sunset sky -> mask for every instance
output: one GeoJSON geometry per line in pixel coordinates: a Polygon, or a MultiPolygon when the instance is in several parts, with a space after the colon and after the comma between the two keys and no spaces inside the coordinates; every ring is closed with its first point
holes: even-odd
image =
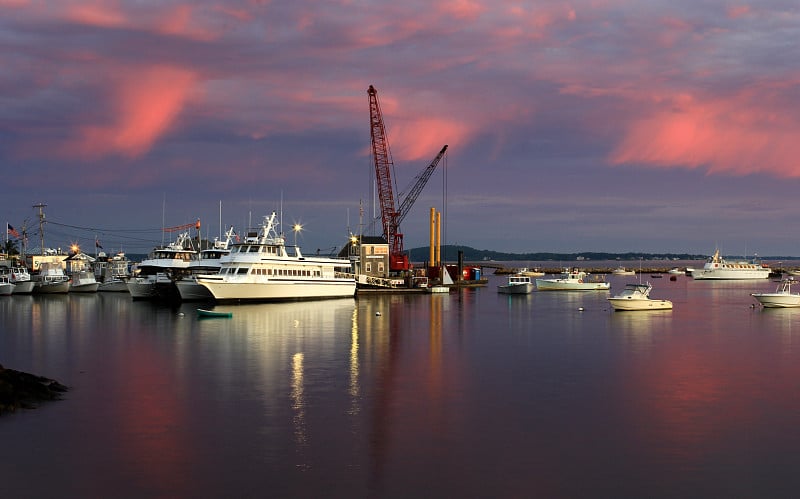
{"type": "Polygon", "coordinates": [[[47,226],[46,245],[67,247],[74,240],[91,249],[96,235],[107,249],[145,252],[161,241],[160,228],[201,220],[204,234],[218,235],[221,202],[223,224],[241,229],[282,206],[284,231],[302,222],[298,242],[306,252],[344,245],[349,231],[359,231],[359,202],[371,219],[374,175],[370,152],[368,86],[377,88],[392,151],[397,190],[402,192],[447,143],[448,154],[401,226],[406,248],[428,245],[428,208],[435,207],[445,215],[444,243],[511,252],[633,251],[744,254],[800,256],[800,51],[800,7],[795,0],[766,0],[752,3],[705,0],[583,0],[565,1],[445,0],[288,2],[263,0],[124,1],[0,0],[0,162],[3,179],[0,216],[16,227],[36,225],[35,203],[46,203],[47,226]]]}

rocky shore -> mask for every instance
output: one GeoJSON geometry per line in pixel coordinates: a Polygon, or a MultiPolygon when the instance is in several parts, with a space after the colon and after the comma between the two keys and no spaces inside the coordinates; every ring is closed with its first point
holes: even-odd
{"type": "Polygon", "coordinates": [[[39,402],[55,400],[60,399],[63,393],[67,391],[67,387],[54,380],[39,376],[11,369],[7,369],[0,365],[0,416],[20,408],[27,409],[35,408],[39,402]]]}

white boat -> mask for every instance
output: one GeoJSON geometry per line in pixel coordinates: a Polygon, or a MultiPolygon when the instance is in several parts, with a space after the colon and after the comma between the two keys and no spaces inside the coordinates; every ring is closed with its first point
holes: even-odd
{"type": "Polygon", "coordinates": [[[678,268],[677,267],[670,269],[668,272],[668,274],[676,275],[680,275],[684,274],[684,271],[682,271],[678,268]]]}
{"type": "Polygon", "coordinates": [[[567,268],[557,277],[536,279],[536,288],[541,291],[554,290],[584,291],[601,290],[606,290],[610,289],[610,283],[606,282],[602,276],[595,276],[575,268],[571,269],[567,268]]]}
{"type": "Polygon", "coordinates": [[[620,266],[613,270],[612,273],[614,275],[621,275],[625,276],[630,275],[634,275],[637,273],[633,270],[630,270],[625,268],[624,266],[620,266]]]}
{"type": "Polygon", "coordinates": [[[9,296],[13,293],[15,286],[9,279],[8,275],[0,275],[0,296],[4,296],[9,295],[9,296]]]}
{"type": "Polygon", "coordinates": [[[40,294],[67,293],[70,287],[70,278],[64,272],[61,261],[41,261],[39,265],[39,270],[34,276],[34,294],[40,294]]]}
{"type": "Polygon", "coordinates": [[[533,282],[532,284],[530,277],[517,274],[517,275],[508,275],[506,284],[502,285],[498,285],[498,292],[506,294],[530,294],[534,288],[533,282]]]}
{"type": "Polygon", "coordinates": [[[92,293],[97,292],[100,284],[95,278],[93,272],[86,270],[82,270],[71,273],[71,281],[69,289],[69,292],[84,293],[92,293]]]}
{"type": "Polygon", "coordinates": [[[129,266],[130,262],[123,252],[118,253],[112,257],[109,257],[102,251],[94,263],[94,274],[99,283],[98,292],[128,292],[127,281],[130,277],[129,266]]]}
{"type": "Polygon", "coordinates": [[[791,277],[780,281],[774,293],[754,293],[750,294],[764,307],[771,308],[800,307],[800,293],[791,293],[791,285],[798,283],[791,277]]]}
{"type": "Polygon", "coordinates": [[[196,259],[192,260],[187,269],[189,273],[176,280],[175,283],[182,301],[199,301],[213,299],[213,296],[208,288],[198,283],[196,278],[200,275],[205,275],[218,273],[221,267],[222,258],[230,254],[231,250],[230,247],[233,240],[236,235],[232,226],[225,234],[226,238],[223,242],[216,238],[211,247],[198,252],[196,259]]]}
{"type": "Polygon", "coordinates": [[[82,293],[93,293],[97,292],[99,285],[94,274],[90,269],[95,259],[77,250],[65,260],[68,269],[67,273],[70,278],[70,285],[69,292],[82,293]]]}
{"type": "Polygon", "coordinates": [[[9,268],[4,267],[2,276],[5,275],[8,279],[10,283],[14,285],[13,290],[13,294],[29,294],[33,292],[34,287],[34,283],[31,278],[30,274],[26,268],[22,266],[13,266],[9,268]]]}
{"type": "Polygon", "coordinates": [[[171,299],[179,297],[177,289],[174,284],[175,280],[188,271],[189,265],[197,253],[191,247],[191,240],[188,231],[179,235],[176,241],[164,247],[154,249],[146,259],[139,263],[136,274],[127,281],[126,285],[133,299],[171,299]]]}
{"type": "Polygon", "coordinates": [[[771,269],[764,265],[755,261],[747,262],[748,261],[729,262],[721,257],[718,248],[704,265],[703,269],[696,269],[691,272],[693,279],[739,280],[768,279],[771,269]]]}
{"type": "Polygon", "coordinates": [[[524,267],[519,269],[518,274],[523,276],[534,277],[544,276],[546,274],[538,268],[531,269],[524,267]]]}
{"type": "Polygon", "coordinates": [[[649,295],[652,288],[651,284],[648,282],[644,284],[627,284],[623,290],[618,294],[607,299],[615,310],[626,311],[653,310],[671,310],[673,307],[672,301],[666,300],[651,299],[649,295]]]}
{"type": "Polygon", "coordinates": [[[321,257],[307,257],[301,254],[299,247],[294,246],[288,251],[283,237],[277,234],[277,216],[274,212],[264,218],[260,232],[249,234],[242,241],[232,246],[230,255],[222,259],[220,273],[197,276],[197,281],[208,288],[216,301],[267,301],[317,299],[355,296],[356,282],[349,259],[321,257]]]}

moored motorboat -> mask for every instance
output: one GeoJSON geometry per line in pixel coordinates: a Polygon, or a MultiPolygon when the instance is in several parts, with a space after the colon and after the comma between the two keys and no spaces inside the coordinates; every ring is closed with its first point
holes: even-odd
{"type": "Polygon", "coordinates": [[[530,294],[535,287],[531,281],[530,277],[518,274],[508,276],[507,279],[506,284],[498,285],[498,292],[506,294],[530,294]]]}
{"type": "Polygon", "coordinates": [[[64,272],[61,261],[40,261],[38,271],[34,276],[34,294],[40,294],[68,293],[70,286],[70,278],[64,272]]]}
{"type": "Polygon", "coordinates": [[[780,281],[774,293],[754,293],[750,294],[764,307],[769,308],[777,308],[800,307],[800,293],[791,293],[791,286],[798,282],[792,277],[788,277],[780,281]]]}
{"type": "Polygon", "coordinates": [[[10,295],[13,293],[15,286],[9,279],[7,275],[0,275],[0,296],[10,295]]]}
{"type": "Polygon", "coordinates": [[[520,268],[518,274],[523,276],[534,277],[544,276],[545,272],[537,268],[530,268],[524,267],[520,268]]]}
{"type": "Polygon", "coordinates": [[[716,249],[715,252],[704,265],[703,269],[694,269],[691,273],[692,277],[697,280],[703,279],[712,280],[739,280],[766,279],[770,276],[771,269],[755,260],[749,262],[747,261],[729,262],[720,256],[719,249],[716,249]]]}
{"type": "Polygon", "coordinates": [[[34,283],[31,278],[31,276],[27,269],[24,266],[18,265],[17,266],[5,267],[2,268],[2,273],[8,278],[9,282],[13,284],[13,294],[32,294],[34,287],[34,283]]]}
{"type": "Polygon", "coordinates": [[[355,296],[356,282],[349,259],[316,256],[308,257],[303,255],[296,245],[288,252],[283,236],[277,234],[277,216],[274,211],[270,216],[265,216],[259,232],[250,233],[241,241],[232,246],[230,255],[222,259],[219,273],[197,276],[197,282],[208,288],[216,301],[244,302],[256,301],[300,300],[345,297],[355,296]]]}
{"type": "Polygon", "coordinates": [[[607,299],[615,310],[626,311],[653,310],[669,310],[673,308],[672,302],[668,300],[651,299],[649,296],[652,286],[649,282],[644,283],[632,284],[627,284],[623,290],[618,294],[607,299]]]}
{"type": "Polygon", "coordinates": [[[558,277],[535,279],[537,289],[542,291],[553,290],[583,291],[606,290],[610,289],[610,283],[605,281],[603,276],[594,276],[584,271],[573,268],[567,268],[558,277]]]}
{"type": "Polygon", "coordinates": [[[99,254],[94,264],[94,274],[99,283],[98,292],[129,292],[127,285],[127,281],[130,277],[129,267],[130,261],[123,252],[119,252],[112,257],[107,256],[104,252],[99,254]]]}
{"type": "Polygon", "coordinates": [[[630,275],[634,275],[637,273],[633,270],[627,269],[623,266],[620,266],[615,269],[612,272],[613,275],[617,275],[619,276],[621,275],[626,276],[630,275]]]}

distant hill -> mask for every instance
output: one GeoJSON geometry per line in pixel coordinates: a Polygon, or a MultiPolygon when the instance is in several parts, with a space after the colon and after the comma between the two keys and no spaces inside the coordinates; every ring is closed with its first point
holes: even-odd
{"type": "MultiPolygon", "coordinates": [[[[593,252],[565,253],[540,252],[532,253],[510,253],[487,250],[480,250],[467,246],[445,245],[442,249],[442,260],[453,262],[457,260],[459,251],[463,251],[465,261],[471,262],[488,260],[503,261],[567,261],[588,260],[637,260],[641,259],[646,260],[706,260],[709,255],[702,254],[674,253],[648,253],[638,252],[616,253],[593,252]]],[[[429,259],[429,247],[420,247],[409,250],[410,260],[416,262],[423,262],[429,259]]],[[[778,256],[780,257],[760,257],[765,260],[792,260],[798,257],[778,256]]],[[[730,256],[726,258],[741,258],[743,257],[730,256]]]]}

